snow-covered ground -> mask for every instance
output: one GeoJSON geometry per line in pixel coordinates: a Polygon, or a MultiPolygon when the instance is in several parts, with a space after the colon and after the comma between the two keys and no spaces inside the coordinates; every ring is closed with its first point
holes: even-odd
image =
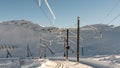
{"type": "Polygon", "coordinates": [[[18,58],[0,58],[0,68],[21,68],[20,62],[18,58]]]}
{"type": "Polygon", "coordinates": [[[81,63],[69,61],[54,60],[44,59],[29,59],[31,58],[27,59],[12,59],[8,58],[10,59],[5,58],[7,59],[3,58],[5,59],[0,59],[1,60],[0,63],[0,68],[92,68],[92,67],[81,63]]]}
{"type": "MultiPolygon", "coordinates": [[[[100,57],[96,56],[98,57],[94,58],[96,57],[92,58],[80,58],[80,61],[78,62],[76,62],[76,58],[74,57],[69,57],[69,60],[65,60],[65,58],[61,57],[47,57],[47,59],[31,58],[20,59],[16,58],[1,58],[0,61],[0,68],[119,68],[120,66],[120,65],[114,62],[112,63],[103,59],[107,58],[107,59],[109,58],[109,60],[113,60],[111,59],[108,57],[102,57],[98,56],[100,57]]],[[[116,56],[117,59],[119,56],[116,56]]]]}
{"type": "Polygon", "coordinates": [[[87,65],[75,62],[65,61],[61,61],[57,60],[55,61],[47,61],[37,68],[44,68],[42,67],[53,68],[93,68],[87,65]]]}
{"type": "Polygon", "coordinates": [[[87,59],[98,60],[96,61],[106,62],[110,64],[114,64],[112,65],[116,64],[114,65],[120,65],[120,55],[100,55],[102,56],[99,55],[95,56],[90,58],[90,57],[87,59]]]}

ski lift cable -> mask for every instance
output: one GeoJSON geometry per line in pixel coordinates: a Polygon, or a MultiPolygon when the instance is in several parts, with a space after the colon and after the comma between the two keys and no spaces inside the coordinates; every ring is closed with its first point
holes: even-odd
{"type": "Polygon", "coordinates": [[[51,25],[53,25],[51,20],[50,19],[47,15],[46,13],[42,8],[41,6],[40,8],[40,0],[38,4],[37,1],[38,0],[35,0],[35,2],[38,6],[39,8],[45,16],[51,25]]]}

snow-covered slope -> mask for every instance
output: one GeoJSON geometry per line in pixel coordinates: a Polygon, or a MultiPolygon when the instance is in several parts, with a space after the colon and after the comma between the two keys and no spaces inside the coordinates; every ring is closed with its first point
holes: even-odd
{"type": "Polygon", "coordinates": [[[13,21],[8,21],[0,23],[0,52],[1,50],[0,55],[0,57],[5,58],[3,57],[7,57],[7,48],[10,53],[11,53],[12,57],[18,57],[22,58],[21,57],[25,58],[27,55],[27,47],[28,45],[30,50],[34,57],[35,56],[39,56],[39,51],[40,49],[39,44],[40,34],[44,39],[48,38],[48,42],[49,41],[52,35],[49,35],[49,33],[54,31],[58,30],[58,28],[52,27],[43,27],[39,25],[35,24],[30,21],[24,20],[11,20],[13,21]]]}
{"type": "Polygon", "coordinates": [[[119,49],[120,45],[119,47],[120,43],[119,41],[120,39],[119,34],[120,36],[120,30],[115,28],[118,28],[116,27],[110,26],[101,24],[97,24],[95,25],[91,25],[97,28],[102,34],[102,38],[97,38],[95,37],[100,37],[101,36],[99,32],[89,31],[91,30],[85,30],[81,31],[81,35],[83,38],[84,39],[85,39],[82,45],[83,45],[84,50],[84,54],[87,55],[92,55],[90,56],[97,55],[108,55],[115,54],[119,54],[120,50],[119,49]]]}
{"type": "MultiPolygon", "coordinates": [[[[62,31],[64,31],[64,29],[59,29],[55,27],[43,27],[39,25],[35,24],[34,25],[31,21],[23,20],[11,20],[13,21],[8,21],[0,23],[0,57],[6,57],[7,53],[6,54],[7,50],[6,48],[8,48],[13,57],[26,57],[27,55],[27,45],[29,45],[29,48],[30,50],[33,55],[38,57],[39,55],[40,48],[39,47],[39,40],[40,38],[45,39],[41,42],[47,43],[47,44],[51,43],[51,45],[49,45],[54,52],[55,54],[54,56],[63,56],[64,49],[62,39],[61,41],[60,36],[62,33],[60,34],[59,32],[62,31]],[[17,46],[16,47],[15,49],[11,49],[9,48],[13,46],[17,46]],[[41,34],[41,37],[40,36],[41,34]],[[45,42],[46,41],[48,42],[45,42]]],[[[101,55],[106,55],[119,54],[120,50],[119,46],[120,44],[119,39],[120,41],[120,36],[119,38],[120,33],[120,29],[119,27],[115,27],[112,25],[108,26],[110,25],[98,24],[94,24],[96,25],[86,26],[81,28],[80,37],[81,35],[80,48],[80,53],[81,55],[86,57],[90,56],[101,55]],[[83,46],[83,51],[84,55],[82,55],[82,48],[83,46]],[[93,29],[94,26],[97,30],[93,29]],[[92,28],[90,27],[93,26],[92,28]]],[[[70,38],[71,43],[70,41],[69,43],[74,52],[76,52],[76,38],[70,38]]],[[[75,36],[77,32],[76,33],[76,29],[72,29],[71,27],[69,36],[75,36]]],[[[70,49],[69,52],[69,56],[75,56],[76,53],[73,54],[70,49]]],[[[50,54],[50,52],[47,48],[47,56],[52,56],[54,55],[50,54]]],[[[66,34],[63,33],[65,36],[66,34]]]]}

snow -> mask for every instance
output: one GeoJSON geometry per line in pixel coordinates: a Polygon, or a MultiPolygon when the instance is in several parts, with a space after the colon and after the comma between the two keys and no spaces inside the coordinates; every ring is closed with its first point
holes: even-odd
{"type": "Polygon", "coordinates": [[[115,63],[110,63],[106,61],[107,62],[101,61],[97,61],[100,59],[98,58],[80,58],[80,62],[75,62],[76,60],[74,59],[77,59],[73,57],[69,57],[70,60],[66,60],[62,57],[51,57],[53,58],[46,57],[50,59],[38,59],[40,58],[33,59],[29,58],[23,59],[18,59],[10,58],[6,59],[8,58],[0,59],[1,60],[0,63],[0,68],[119,68],[120,66],[120,65],[114,64],[115,63]]]}
{"type": "Polygon", "coordinates": [[[0,59],[1,60],[0,63],[0,68],[60,68],[58,67],[65,68],[74,68],[72,67],[79,68],[93,68],[91,67],[90,66],[75,62],[69,61],[54,60],[44,59],[31,59],[27,58],[25,59],[21,59],[7,58],[3,58],[5,59],[0,59]]]}
{"type": "Polygon", "coordinates": [[[90,59],[100,61],[105,62],[110,64],[119,65],[120,65],[120,55],[108,55],[100,56],[101,55],[89,58],[90,59]]]}
{"type": "Polygon", "coordinates": [[[14,58],[16,59],[13,58],[9,59],[5,58],[2,58],[1,60],[0,58],[0,68],[21,68],[21,66],[19,60],[19,59],[14,58]]]}
{"type": "MultiPolygon", "coordinates": [[[[39,45],[40,33],[42,37],[42,38],[49,41],[52,41],[50,46],[53,51],[56,52],[56,55],[61,54],[62,54],[64,49],[63,46],[63,40],[61,40],[59,35],[59,31],[61,31],[64,29],[60,29],[53,27],[42,27],[36,24],[34,24],[30,21],[22,20],[12,20],[14,21],[9,21],[1,23],[0,24],[0,48],[2,44],[3,45],[8,47],[13,45],[18,47],[17,49],[13,50],[9,50],[11,54],[15,57],[21,57],[25,58],[26,56],[26,50],[27,45],[29,45],[31,52],[36,57],[38,57],[39,51],[39,45]],[[62,44],[59,44],[60,43],[62,44]]],[[[119,29],[116,27],[111,26],[102,24],[98,24],[94,25],[91,26],[98,28],[98,30],[102,32],[103,36],[103,38],[101,38],[101,35],[93,29],[87,26],[82,28],[80,34],[82,39],[83,39],[80,43],[81,46],[79,47],[83,47],[84,55],[85,57],[99,55],[106,55],[119,54],[120,52],[119,46],[120,42],[119,43],[120,38],[120,36],[119,38],[120,33],[119,29]]],[[[69,43],[71,44],[70,45],[74,51],[75,53],[76,49],[76,40],[75,38],[71,38],[69,39],[73,41],[69,43]]],[[[1,50],[0,55],[0,57],[4,58],[6,55],[6,49],[0,49],[1,50]]],[[[75,36],[72,33],[76,34],[76,30],[71,28],[70,31],[70,36],[75,36]]],[[[47,54],[48,56],[52,56],[48,50],[47,49],[47,54]]],[[[69,56],[75,56],[75,54],[71,54],[71,52],[69,52],[69,56]]],[[[43,41],[41,42],[46,42],[44,41],[43,41]]],[[[46,43],[49,44],[49,42],[46,43]]]]}
{"type": "MultiPolygon", "coordinates": [[[[59,29],[55,27],[43,27],[39,25],[35,24],[33,24],[33,22],[25,20],[11,20],[13,21],[8,21],[0,23],[0,68],[7,66],[4,68],[12,68],[16,67],[21,68],[19,67],[26,68],[39,68],[44,67],[42,68],[49,67],[54,67],[57,65],[62,67],[62,65],[67,68],[67,66],[68,66],[72,68],[70,65],[76,66],[76,68],[82,65],[83,67],[89,65],[95,66],[98,67],[105,66],[110,67],[108,66],[113,67],[110,65],[114,65],[115,68],[120,65],[120,41],[119,43],[120,37],[120,26],[116,27],[112,26],[114,25],[108,25],[100,24],[90,25],[96,27],[103,35],[103,37],[101,37],[101,34],[88,26],[82,27],[81,30],[80,35],[82,39],[80,42],[80,57],[83,57],[80,62],[78,65],[76,62],[70,61],[65,61],[57,59],[55,60],[52,59],[48,60],[32,59],[32,58],[37,57],[39,57],[40,51],[39,43],[40,35],[41,33],[41,38],[43,38],[42,43],[43,43],[47,44],[55,54],[54,55],[50,53],[50,52],[47,48],[46,53],[47,57],[63,57],[64,52],[63,41],[60,37],[67,34],[61,32],[61,36],[59,32],[61,31],[65,31],[64,28],[60,29],[59,29]],[[31,58],[25,58],[27,57],[27,45],[29,45],[29,48],[31,52],[32,56],[29,57],[33,57],[31,58]],[[7,49],[11,54],[13,58],[7,59],[9,58],[5,58],[7,55],[7,49]],[[82,53],[81,47],[83,47],[83,51],[82,53]],[[52,42],[48,42],[46,43],[46,40],[52,42]],[[12,48],[12,46],[15,46],[15,48],[12,48]],[[14,58],[16,57],[20,59],[18,59],[14,58]],[[48,44],[51,43],[50,45],[48,44]],[[84,64],[81,64],[82,63],[84,64]],[[74,65],[75,64],[77,65],[74,65]],[[86,64],[88,65],[85,65],[86,64]]],[[[76,54],[77,53],[72,53],[71,50],[74,50],[72,51],[76,52],[76,38],[71,38],[69,39],[73,41],[68,43],[71,45],[69,46],[73,49],[70,50],[69,51],[69,57],[71,57],[75,58],[76,54]]],[[[71,33],[69,33],[70,36],[74,36],[72,33],[76,34],[77,33],[75,28],[70,28],[71,33]]],[[[43,53],[45,53],[44,51],[43,53]]]]}
{"type": "Polygon", "coordinates": [[[39,67],[37,68],[46,68],[44,67],[49,68],[54,68],[58,67],[63,68],[93,68],[87,65],[82,64],[74,62],[66,61],[49,61],[51,60],[47,61],[48,62],[44,63],[39,67]]]}
{"type": "MultiPolygon", "coordinates": [[[[66,61],[57,60],[53,60],[43,59],[44,61],[39,63],[42,63],[37,66],[36,64],[36,68],[92,68],[92,67],[87,65],[76,62],[66,61]]],[[[24,66],[21,68],[31,68],[33,64],[34,66],[35,64],[36,63],[32,64],[31,63],[31,67],[30,65],[24,66]]],[[[30,60],[29,62],[31,62],[30,60]]]]}

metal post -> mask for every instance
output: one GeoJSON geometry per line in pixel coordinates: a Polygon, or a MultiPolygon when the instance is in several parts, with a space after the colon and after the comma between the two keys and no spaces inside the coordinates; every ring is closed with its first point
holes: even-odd
{"type": "Polygon", "coordinates": [[[29,44],[27,44],[27,57],[32,57],[32,54],[29,47],[29,44]]]}
{"type": "Polygon", "coordinates": [[[42,46],[40,46],[40,57],[39,57],[41,60],[42,56],[42,46]]]}
{"type": "Polygon", "coordinates": [[[82,47],[82,56],[84,56],[84,49],[82,45],[81,49],[82,47]]]}
{"type": "Polygon", "coordinates": [[[44,47],[44,58],[46,58],[46,47],[44,47]]]}
{"type": "Polygon", "coordinates": [[[27,57],[29,57],[29,52],[28,48],[29,46],[27,44],[27,57]]]}
{"type": "Polygon", "coordinates": [[[80,17],[77,17],[77,25],[78,23],[77,28],[77,62],[79,62],[79,40],[80,30],[79,26],[80,22],[80,17]]]}
{"type": "Polygon", "coordinates": [[[41,35],[40,33],[40,38],[39,42],[40,48],[40,57],[39,57],[41,60],[42,56],[42,47],[41,42],[42,44],[41,39],[41,35]]]}
{"type": "Polygon", "coordinates": [[[66,56],[65,53],[65,49],[66,51],[65,47],[66,43],[65,45],[66,41],[65,40],[66,40],[64,36],[64,57],[66,56]]]}
{"type": "Polygon", "coordinates": [[[69,43],[69,30],[67,28],[67,33],[66,44],[66,58],[68,61],[68,55],[69,43]]]}

